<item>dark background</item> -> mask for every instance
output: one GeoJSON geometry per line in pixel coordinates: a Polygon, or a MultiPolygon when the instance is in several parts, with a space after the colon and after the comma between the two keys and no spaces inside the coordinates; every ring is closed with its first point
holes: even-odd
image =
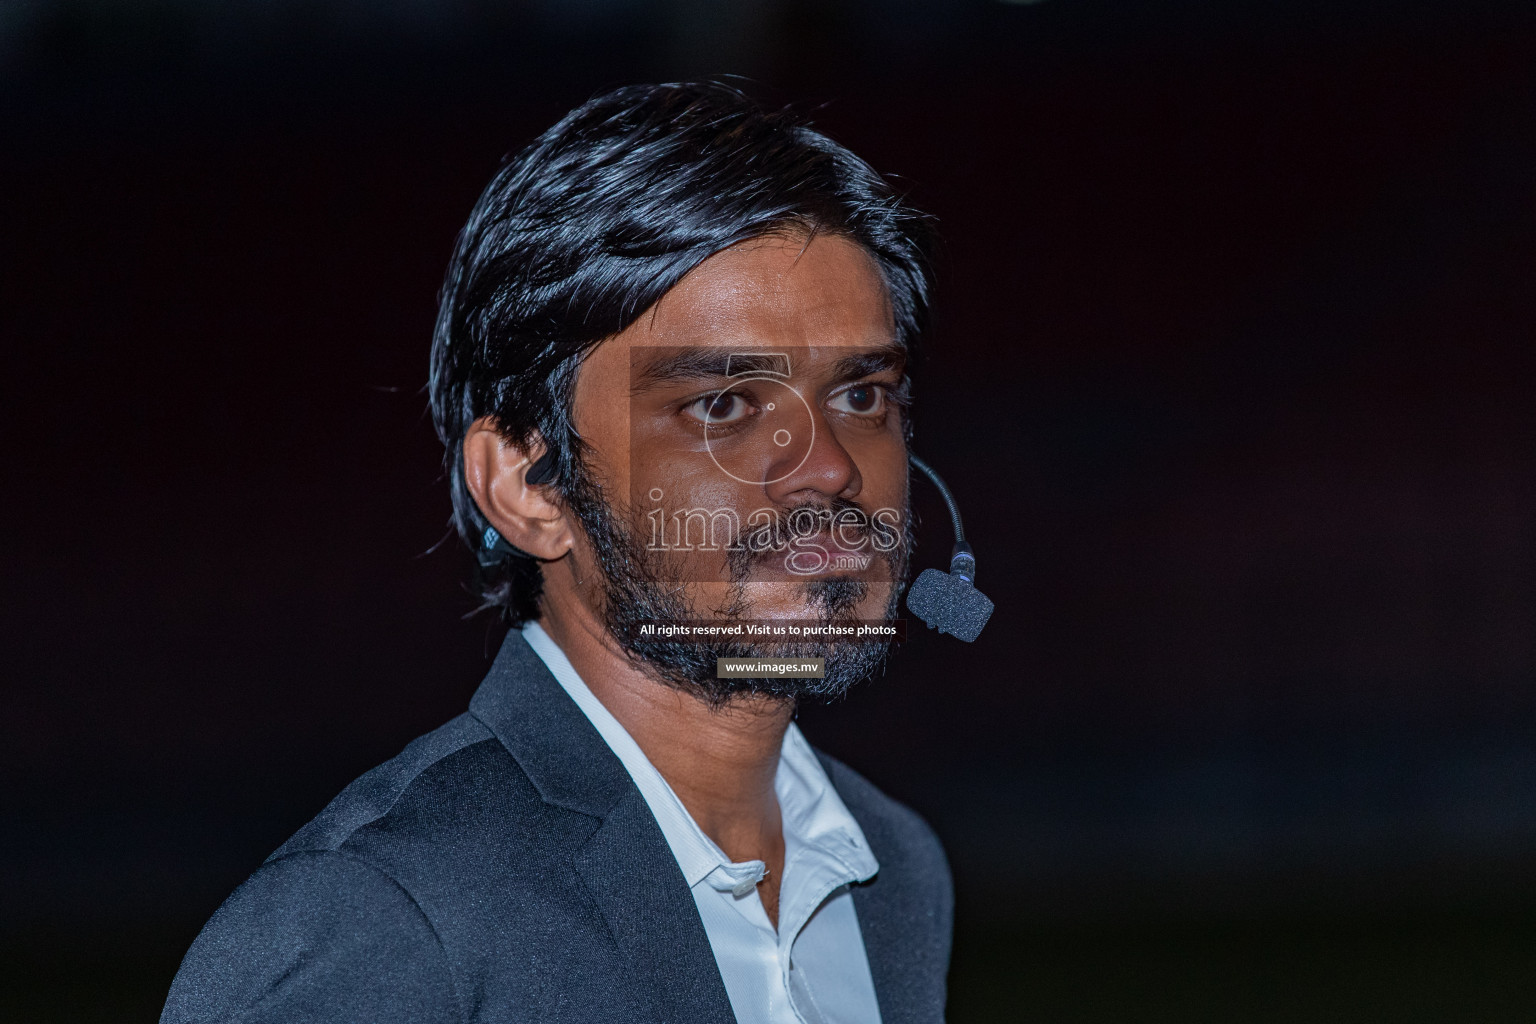
{"type": "MultiPolygon", "coordinates": [[[[465,706],[498,636],[469,612],[467,555],[443,538],[448,507],[422,391],[436,288],[456,231],[499,159],[600,87],[636,81],[737,72],[767,101],[790,102],[907,187],[943,230],[938,325],[918,380],[918,446],[958,491],[998,613],[977,645],[917,635],[883,678],[801,720],[811,738],[926,814],[948,844],[959,890],[953,1021],[1529,1021],[1536,999],[1536,358],[1536,25],[1524,3],[1254,2],[643,0],[526,3],[310,0],[9,3],[0,13],[0,181],[3,185],[4,681],[0,743],[0,1015],[9,1020],[153,1020],[183,950],[225,894],[349,780],[465,706]]],[[[920,566],[942,563],[949,543],[938,504],[923,490],[920,566]]]]}

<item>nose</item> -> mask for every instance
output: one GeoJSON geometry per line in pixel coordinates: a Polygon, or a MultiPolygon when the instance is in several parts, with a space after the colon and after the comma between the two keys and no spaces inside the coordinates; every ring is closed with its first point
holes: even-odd
{"type": "MultiPolygon", "coordinates": [[[[779,506],[803,504],[813,500],[840,497],[851,500],[862,491],[862,477],[855,461],[838,441],[830,425],[823,416],[815,415],[814,440],[797,467],[792,463],[770,474],[769,479],[773,481],[765,486],[768,498],[779,506]]],[[[786,453],[786,460],[799,455],[786,453]]]]}

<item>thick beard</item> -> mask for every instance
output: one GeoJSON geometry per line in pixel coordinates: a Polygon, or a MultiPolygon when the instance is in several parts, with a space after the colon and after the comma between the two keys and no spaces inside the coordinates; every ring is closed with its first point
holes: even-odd
{"type": "MultiPolygon", "coordinates": [[[[874,675],[883,667],[892,646],[888,641],[847,641],[753,642],[734,640],[679,642],[640,636],[639,627],[650,622],[746,619],[751,617],[744,584],[751,562],[734,556],[728,559],[733,594],[729,602],[710,616],[693,609],[683,596],[683,583],[669,574],[665,556],[648,550],[613,511],[600,487],[582,465],[563,494],[567,505],[581,522],[596,559],[602,585],[604,626],[629,657],[660,681],[719,707],[742,695],[762,695],[794,702],[831,700],[841,697],[856,683],[874,675]],[[823,678],[716,678],[716,664],[719,658],[824,658],[823,678]]],[[[816,619],[825,622],[849,621],[851,612],[868,593],[869,583],[847,578],[829,578],[803,583],[816,619]]],[[[881,554],[890,569],[891,589],[883,620],[896,619],[913,537],[910,515],[904,515],[905,530],[897,548],[881,554]]]]}

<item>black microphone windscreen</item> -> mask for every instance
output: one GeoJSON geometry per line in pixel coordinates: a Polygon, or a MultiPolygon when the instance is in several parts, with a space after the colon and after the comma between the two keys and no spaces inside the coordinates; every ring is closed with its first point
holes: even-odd
{"type": "Polygon", "coordinates": [[[994,608],[993,602],[964,579],[930,567],[922,572],[909,590],[907,597],[907,608],[930,626],[967,642],[974,642],[987,622],[994,608]]]}

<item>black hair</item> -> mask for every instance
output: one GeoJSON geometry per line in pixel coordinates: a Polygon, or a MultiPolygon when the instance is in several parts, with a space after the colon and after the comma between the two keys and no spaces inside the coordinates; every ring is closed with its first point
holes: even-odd
{"type": "MultiPolygon", "coordinates": [[[[579,362],[592,347],[629,326],[695,266],[733,244],[774,232],[795,229],[846,236],[862,245],[877,261],[889,294],[898,342],[911,348],[927,324],[929,218],[911,208],[872,167],[788,111],[768,111],[734,87],[712,82],[627,86],[597,96],[574,110],[501,167],[477,202],[457,242],[440,298],[429,377],[431,411],[445,451],[455,528],[478,551],[487,525],[465,489],[461,443],[473,421],[493,416],[503,437],[522,446],[541,439],[553,454],[555,485],[572,485],[583,471],[583,446],[571,423],[571,400],[579,362]]],[[[481,566],[479,586],[486,607],[499,607],[512,626],[536,617],[541,578],[536,561],[512,556],[481,566]]]]}

